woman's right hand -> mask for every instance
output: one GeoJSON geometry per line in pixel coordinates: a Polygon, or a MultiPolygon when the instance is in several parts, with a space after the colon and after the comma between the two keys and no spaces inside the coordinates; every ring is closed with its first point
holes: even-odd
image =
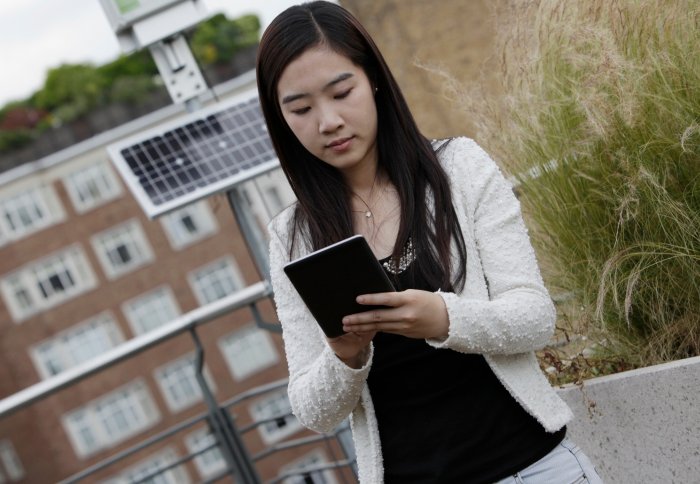
{"type": "Polygon", "coordinates": [[[350,332],[335,338],[327,338],[328,343],[338,358],[351,368],[358,369],[362,367],[366,363],[369,351],[369,344],[377,332],[354,333],[350,332]]]}

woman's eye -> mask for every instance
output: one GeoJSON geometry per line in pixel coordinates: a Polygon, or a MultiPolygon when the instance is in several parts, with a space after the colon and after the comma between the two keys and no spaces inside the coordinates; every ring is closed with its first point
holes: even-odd
{"type": "Polygon", "coordinates": [[[302,107],[304,108],[293,109],[292,111],[293,113],[298,115],[302,115],[306,113],[310,110],[310,107],[302,107]]]}
{"type": "Polygon", "coordinates": [[[346,98],[349,95],[352,90],[353,89],[349,89],[347,90],[335,95],[334,98],[337,99],[342,99],[346,98]]]}

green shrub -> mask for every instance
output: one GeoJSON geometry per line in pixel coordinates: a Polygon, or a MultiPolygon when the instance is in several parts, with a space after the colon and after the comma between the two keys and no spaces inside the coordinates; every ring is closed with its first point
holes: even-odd
{"type": "Polygon", "coordinates": [[[112,102],[133,104],[137,104],[145,101],[152,92],[158,87],[154,80],[154,76],[150,75],[133,75],[116,78],[110,87],[109,100],[112,102]]]}
{"type": "Polygon", "coordinates": [[[80,115],[86,112],[103,101],[106,80],[97,68],[89,64],[63,64],[57,67],[49,69],[43,88],[34,95],[34,103],[36,107],[52,112],[65,105],[71,105],[73,110],[80,115]]]}
{"type": "Polygon", "coordinates": [[[223,14],[218,14],[198,25],[192,36],[191,42],[193,54],[205,65],[216,64],[222,64],[228,62],[242,49],[257,44],[260,31],[260,23],[257,15],[248,14],[235,19],[229,19],[223,14]]]}
{"type": "Polygon", "coordinates": [[[20,130],[0,130],[0,153],[12,151],[23,147],[30,143],[33,139],[31,132],[25,128],[20,130]]]}

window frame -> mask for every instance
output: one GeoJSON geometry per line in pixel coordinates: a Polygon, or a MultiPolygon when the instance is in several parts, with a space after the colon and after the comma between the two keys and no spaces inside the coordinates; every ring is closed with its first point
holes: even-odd
{"type": "MultiPolygon", "coordinates": [[[[203,401],[203,395],[196,378],[195,363],[195,354],[193,352],[183,355],[160,366],[154,370],[153,376],[163,397],[170,411],[174,413],[181,411],[203,401]],[[191,364],[191,377],[188,376],[188,382],[194,390],[194,393],[189,395],[189,398],[179,401],[175,397],[170,390],[170,387],[166,386],[165,373],[174,367],[181,366],[178,370],[182,371],[186,368],[188,360],[191,364]]],[[[216,393],[216,388],[207,368],[204,366],[203,371],[204,377],[212,393],[216,393]]],[[[178,383],[183,380],[180,376],[178,383]]]]}
{"type": "Polygon", "coordinates": [[[133,436],[145,431],[157,424],[161,417],[150,391],[142,378],[138,378],[131,382],[113,390],[64,414],[61,419],[65,431],[77,457],[83,459],[93,455],[103,450],[111,448],[133,436]],[[115,434],[113,428],[109,428],[110,423],[119,425],[126,422],[136,424],[115,434]],[[118,407],[110,411],[106,406],[118,402],[122,402],[126,395],[126,407],[118,407]],[[94,444],[87,442],[80,436],[88,431],[94,444]],[[120,416],[120,421],[108,422],[107,418],[120,416]],[[129,412],[131,419],[125,417],[125,409],[129,412]],[[80,417],[81,422],[76,423],[76,416],[80,417]]]}
{"type": "Polygon", "coordinates": [[[0,459],[1,467],[5,474],[0,473],[0,477],[6,478],[11,482],[19,481],[25,477],[26,473],[25,469],[12,443],[9,439],[5,438],[6,439],[0,439],[0,459]]]}
{"type": "Polygon", "coordinates": [[[48,256],[35,260],[12,272],[0,277],[0,291],[15,322],[19,323],[43,310],[55,307],[98,286],[97,280],[85,254],[80,245],[75,244],[54,252],[48,256]],[[52,270],[61,265],[62,273],[67,275],[70,286],[59,291],[55,284],[65,284],[66,280],[61,277],[60,271],[52,270]],[[22,304],[15,299],[21,291],[27,299],[28,304],[22,304]],[[50,287],[52,292],[47,292],[50,287]]]}
{"type": "Polygon", "coordinates": [[[148,291],[126,301],[121,305],[121,309],[131,329],[133,335],[136,336],[149,332],[168,323],[181,316],[182,312],[178,302],[170,286],[166,285],[162,285],[148,291]],[[157,314],[165,313],[166,317],[170,311],[172,315],[167,321],[148,328],[144,326],[139,313],[143,310],[143,306],[135,307],[137,305],[145,305],[147,301],[150,304],[154,304],[157,314]],[[158,293],[162,293],[164,297],[160,299],[155,299],[158,293]],[[158,307],[152,302],[157,300],[158,307]]]}
{"type": "Polygon", "coordinates": [[[284,425],[282,426],[273,422],[268,422],[257,426],[257,430],[264,443],[268,445],[278,442],[298,432],[304,428],[295,416],[291,413],[291,405],[286,390],[274,392],[256,400],[248,406],[249,413],[255,422],[271,418],[280,415],[276,420],[284,419],[284,425]],[[282,407],[282,412],[276,411],[268,413],[267,409],[279,403],[282,402],[282,405],[277,405],[277,411],[282,407]],[[272,428],[273,425],[277,425],[277,428],[272,428]]]}
{"type": "Polygon", "coordinates": [[[280,361],[280,356],[277,348],[268,332],[258,327],[253,323],[249,323],[219,338],[218,343],[219,349],[227,365],[232,378],[237,381],[241,381],[249,377],[267,369],[276,366],[280,361]],[[252,348],[248,345],[245,352],[235,349],[231,349],[231,339],[239,337],[234,343],[237,343],[243,340],[245,345],[251,337],[256,344],[252,348]],[[259,356],[264,355],[263,351],[267,351],[267,356],[255,365],[241,366],[239,358],[243,361],[250,362],[249,353],[259,356]]]}
{"type": "Polygon", "coordinates": [[[174,448],[168,446],[161,450],[154,452],[146,458],[127,468],[110,478],[102,482],[105,484],[121,484],[134,482],[134,480],[141,483],[143,477],[150,474],[157,469],[166,469],[156,476],[161,478],[165,484],[183,484],[191,482],[189,475],[182,465],[183,464],[172,467],[168,467],[177,461],[179,457],[174,448]]]}
{"type": "Polygon", "coordinates": [[[218,232],[218,225],[209,205],[206,201],[199,201],[164,215],[160,218],[160,222],[172,249],[178,251],[186,248],[218,232]],[[184,216],[188,216],[191,219],[199,223],[196,233],[187,234],[179,225],[184,220],[184,216]]]}
{"type": "Polygon", "coordinates": [[[155,258],[153,250],[139,220],[133,218],[111,227],[96,234],[91,237],[91,244],[107,278],[112,280],[134,271],[153,262],[155,258]],[[111,256],[116,251],[118,255],[122,257],[121,248],[125,248],[131,260],[117,265],[111,256]],[[125,235],[129,240],[124,240],[125,235]]]}
{"type": "MultiPolygon", "coordinates": [[[[329,461],[325,453],[318,449],[314,449],[301,457],[283,466],[280,470],[280,474],[288,472],[301,471],[308,467],[321,464],[328,464],[329,461]]],[[[338,484],[332,469],[321,470],[311,471],[310,476],[315,484],[338,484]],[[320,477],[321,481],[317,482],[316,476],[320,477]]],[[[305,481],[298,481],[304,477],[289,477],[282,480],[282,484],[298,484],[305,481]]]]}
{"type": "MultiPolygon", "coordinates": [[[[106,351],[116,347],[126,340],[116,320],[110,311],[104,311],[57,333],[50,337],[36,343],[29,348],[30,356],[41,378],[46,379],[92,359],[106,351]],[[84,338],[85,332],[80,331],[87,328],[99,329],[105,332],[96,336],[101,340],[107,339],[111,345],[104,347],[100,347],[96,353],[86,358],[76,358],[77,353],[68,340],[72,338],[84,338]],[[62,368],[53,374],[51,368],[51,358],[58,363],[62,368]],[[53,356],[43,357],[49,354],[53,356]],[[47,348],[43,352],[42,348],[47,348]]],[[[96,337],[88,337],[89,342],[94,342],[96,337]]],[[[81,345],[85,347],[94,348],[94,345],[81,345]]]]}
{"type": "MultiPolygon", "coordinates": [[[[238,291],[245,288],[245,282],[239,269],[237,264],[232,256],[225,256],[209,262],[189,272],[187,278],[191,288],[200,306],[204,306],[212,303],[238,291]],[[203,288],[198,284],[202,279],[199,274],[217,266],[222,266],[216,270],[219,271],[225,268],[230,269],[231,280],[233,281],[233,289],[232,291],[214,299],[209,299],[206,290],[214,285],[209,283],[207,288],[203,288]]],[[[215,281],[216,285],[221,285],[221,279],[215,281]]],[[[210,274],[215,271],[209,271],[210,274]]]]}
{"type": "MultiPolygon", "coordinates": [[[[193,457],[193,461],[199,475],[202,479],[206,479],[218,474],[227,469],[227,464],[221,452],[220,448],[217,446],[193,457]],[[213,456],[213,461],[205,462],[208,458],[204,456],[213,456]],[[215,457],[218,452],[218,459],[215,457]]],[[[190,455],[194,454],[216,442],[215,437],[208,428],[204,427],[188,434],[185,438],[185,444],[190,455]]]]}
{"type": "Polygon", "coordinates": [[[16,241],[34,234],[42,230],[65,220],[65,212],[53,186],[49,184],[42,184],[24,188],[24,190],[18,190],[13,193],[0,197],[0,246],[10,242],[16,241]],[[27,207],[17,207],[17,201],[26,201],[33,205],[28,211],[40,212],[40,216],[18,226],[16,217],[23,218],[23,214],[30,215],[27,211],[27,207]]]}
{"type": "Polygon", "coordinates": [[[83,214],[122,196],[123,192],[122,186],[119,182],[115,173],[108,162],[101,162],[82,167],[64,176],[62,180],[64,186],[74,208],[77,214],[83,214]],[[87,185],[94,183],[96,188],[100,191],[99,196],[88,199],[84,198],[84,188],[89,194],[93,188],[87,185]]]}

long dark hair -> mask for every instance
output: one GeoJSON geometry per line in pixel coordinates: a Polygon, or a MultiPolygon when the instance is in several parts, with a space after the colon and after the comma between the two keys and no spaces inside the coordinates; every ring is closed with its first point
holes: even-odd
{"type": "Polygon", "coordinates": [[[302,233],[316,250],[354,234],[349,200],[350,192],[339,171],[310,154],[297,139],[283,118],[277,93],[277,85],[285,68],[310,48],[322,45],[347,58],[363,69],[372,84],[376,88],[378,169],[383,170],[397,190],[401,205],[401,217],[397,239],[393,251],[393,257],[398,258],[410,237],[417,255],[415,262],[417,271],[434,287],[450,290],[462,288],[465,280],[466,250],[453,204],[449,183],[430,141],[421,134],[397,83],[369,33],[347,10],[333,3],[316,1],[289,8],[277,16],[264,32],[258,50],[256,71],[260,101],[270,136],[284,172],[298,200],[293,219],[290,256],[297,236],[302,233]],[[459,257],[455,274],[451,274],[450,246],[454,239],[459,257]],[[426,195],[428,187],[433,195],[434,209],[429,209],[426,195]]]}

